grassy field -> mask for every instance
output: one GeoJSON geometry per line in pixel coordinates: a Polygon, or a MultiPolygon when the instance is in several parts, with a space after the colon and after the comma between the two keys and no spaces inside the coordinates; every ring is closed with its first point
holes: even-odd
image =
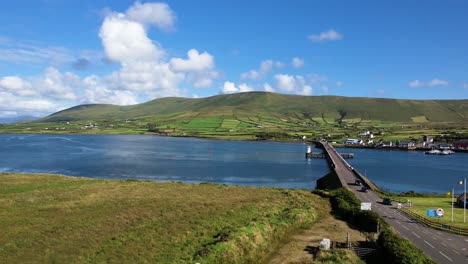
{"type": "MultiPolygon", "coordinates": [[[[441,223],[448,224],[459,227],[468,228],[468,223],[463,223],[463,209],[455,206],[453,215],[454,221],[452,224],[451,220],[452,216],[451,197],[401,197],[400,201],[410,200],[413,204],[412,211],[422,216],[426,216],[426,209],[434,209],[442,208],[444,211],[444,216],[440,218],[428,218],[434,221],[440,221],[441,223]]],[[[400,200],[397,198],[393,198],[397,201],[400,200]]],[[[468,221],[468,214],[467,219],[468,221]]]]}
{"type": "Polygon", "coordinates": [[[100,180],[49,175],[8,174],[0,174],[0,258],[2,263],[94,263],[98,262],[125,263],[140,263],[144,262],[161,263],[258,263],[266,260],[278,246],[280,240],[296,230],[308,227],[317,220],[328,202],[308,191],[267,188],[253,188],[206,184],[193,185],[178,183],[160,183],[152,182],[100,180]]]}

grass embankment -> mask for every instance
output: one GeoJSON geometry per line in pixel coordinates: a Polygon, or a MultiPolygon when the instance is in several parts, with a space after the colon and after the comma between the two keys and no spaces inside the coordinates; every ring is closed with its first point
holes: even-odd
{"type": "MultiPolygon", "coordinates": [[[[429,209],[435,210],[441,207],[444,211],[444,216],[439,218],[431,217],[427,217],[427,219],[449,225],[464,228],[468,228],[468,223],[463,223],[463,209],[455,205],[453,216],[454,220],[452,223],[452,198],[446,197],[405,197],[391,197],[396,202],[405,202],[408,200],[412,202],[412,207],[408,208],[410,211],[414,212],[423,217],[426,217],[426,210],[429,209]]],[[[454,201],[456,202],[456,198],[454,201]]]]}
{"type": "Polygon", "coordinates": [[[318,219],[318,210],[314,209],[327,201],[307,191],[266,188],[253,188],[207,184],[194,185],[178,183],[100,180],[49,175],[10,174],[0,174],[0,259],[5,263],[44,262],[72,263],[93,262],[109,262],[128,263],[142,262],[165,263],[233,263],[258,263],[264,261],[278,245],[279,241],[289,233],[311,225],[318,219]]]}
{"type": "Polygon", "coordinates": [[[408,240],[397,235],[389,225],[379,215],[372,211],[360,211],[360,202],[354,194],[346,189],[343,188],[328,192],[320,191],[315,192],[325,197],[329,197],[335,214],[340,218],[354,225],[360,230],[364,232],[372,232],[378,222],[381,231],[376,242],[377,254],[369,261],[372,263],[386,263],[393,264],[408,263],[433,264],[434,262],[412,243],[408,240]]]}

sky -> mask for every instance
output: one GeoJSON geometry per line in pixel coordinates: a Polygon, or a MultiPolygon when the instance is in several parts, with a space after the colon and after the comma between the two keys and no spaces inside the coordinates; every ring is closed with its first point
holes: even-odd
{"type": "Polygon", "coordinates": [[[313,95],[334,95],[356,97],[378,97],[408,99],[468,99],[468,0],[345,1],[291,0],[287,1],[201,0],[194,1],[170,0],[163,2],[112,0],[95,1],[91,0],[70,1],[66,0],[8,0],[1,3],[0,15],[0,117],[31,116],[42,116],[80,104],[103,103],[129,105],[169,96],[196,98],[222,94],[255,91],[267,91],[288,94],[313,95]]]}

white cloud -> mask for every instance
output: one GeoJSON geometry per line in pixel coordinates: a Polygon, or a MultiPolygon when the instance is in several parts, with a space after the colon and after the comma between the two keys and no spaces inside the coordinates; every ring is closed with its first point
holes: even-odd
{"type": "Polygon", "coordinates": [[[250,70],[250,71],[242,73],[241,72],[240,78],[243,80],[257,80],[261,79],[261,76],[258,71],[254,70],[250,70]]]}
{"type": "Polygon", "coordinates": [[[12,93],[16,95],[23,96],[32,96],[36,95],[36,92],[31,89],[31,84],[17,76],[5,76],[7,77],[0,78],[0,91],[3,91],[12,93]]]}
{"type": "Polygon", "coordinates": [[[237,88],[233,82],[226,81],[223,86],[223,90],[222,88],[223,93],[228,94],[232,93],[245,92],[249,92],[254,90],[253,88],[244,83],[239,84],[237,88]]]}
{"type": "Polygon", "coordinates": [[[45,99],[26,99],[20,96],[15,95],[11,93],[5,92],[0,91],[0,116],[10,116],[14,111],[18,115],[23,115],[42,116],[52,112],[58,111],[64,107],[45,99]]]}
{"type": "Polygon", "coordinates": [[[235,93],[239,91],[239,89],[237,88],[233,82],[226,81],[223,86],[223,93],[227,94],[231,93],[235,93]]]}
{"type": "Polygon", "coordinates": [[[298,68],[302,67],[304,64],[304,60],[297,57],[295,57],[292,59],[292,63],[293,67],[298,68]]]}
{"type": "Polygon", "coordinates": [[[33,81],[34,85],[38,87],[38,91],[42,94],[49,97],[57,99],[71,100],[76,99],[76,95],[73,88],[80,84],[80,78],[72,73],[68,72],[64,74],[60,73],[57,69],[52,67],[48,67],[45,71],[43,76],[38,78],[33,81]]]}
{"type": "Polygon", "coordinates": [[[261,62],[258,70],[251,70],[247,72],[241,73],[240,78],[240,79],[245,80],[259,80],[263,78],[275,68],[280,68],[284,66],[284,64],[278,61],[268,60],[266,60],[261,62]]]}
{"type": "Polygon", "coordinates": [[[99,36],[100,36],[106,54],[109,59],[120,62],[129,63],[136,62],[141,60],[146,61],[160,61],[165,55],[165,51],[156,43],[149,39],[145,30],[142,24],[128,19],[122,14],[111,14],[110,16],[106,17],[101,27],[99,36]]]}
{"type": "Polygon", "coordinates": [[[295,85],[296,85],[294,76],[289,75],[285,74],[278,74],[273,77],[276,79],[277,83],[276,87],[281,90],[286,91],[292,91],[295,89],[295,85]]]}
{"type": "Polygon", "coordinates": [[[253,91],[253,88],[252,88],[246,84],[244,83],[240,84],[239,85],[239,92],[248,92],[253,91]]]}
{"type": "Polygon", "coordinates": [[[410,82],[409,81],[408,86],[413,87],[419,87],[424,86],[423,82],[422,82],[418,80],[415,80],[410,82]]]}
{"type": "Polygon", "coordinates": [[[275,77],[277,83],[276,84],[276,88],[283,91],[292,92],[303,95],[312,95],[313,90],[311,85],[307,84],[306,80],[303,76],[299,75],[295,76],[284,74],[276,74],[275,77]]]}
{"type": "Polygon", "coordinates": [[[330,29],[330,30],[323,32],[317,35],[318,34],[313,34],[308,36],[309,40],[316,42],[332,41],[341,40],[343,37],[343,35],[333,29],[330,29]]]}
{"type": "Polygon", "coordinates": [[[264,90],[267,92],[273,92],[275,91],[273,87],[269,84],[267,83],[266,82],[263,86],[264,90]]]}
{"type": "Polygon", "coordinates": [[[114,90],[108,89],[103,82],[98,76],[93,75],[87,77],[83,80],[84,94],[81,99],[81,103],[102,103],[124,105],[131,105],[137,103],[137,99],[135,94],[130,91],[126,91],[114,90]]]}
{"type": "Polygon", "coordinates": [[[432,87],[437,86],[447,86],[449,84],[448,81],[444,80],[441,80],[436,78],[436,79],[431,80],[428,84],[428,86],[432,87]]]}
{"type": "Polygon", "coordinates": [[[187,72],[197,72],[209,70],[214,68],[214,60],[213,56],[206,52],[200,53],[195,49],[190,49],[187,54],[189,59],[185,60],[180,58],[175,58],[171,59],[170,64],[172,69],[176,71],[187,72]]]}
{"type": "Polygon", "coordinates": [[[203,88],[210,87],[212,84],[214,79],[218,78],[218,73],[215,69],[214,57],[210,54],[206,52],[200,53],[195,49],[190,49],[187,54],[189,59],[174,58],[170,60],[171,70],[178,72],[183,72],[187,73],[187,80],[197,88],[203,88]]]}
{"type": "Polygon", "coordinates": [[[338,81],[335,83],[337,87],[339,87],[343,86],[343,82],[342,81],[338,81]]]}
{"type": "Polygon", "coordinates": [[[464,89],[468,89],[468,83],[464,83],[463,85],[464,89]]]}
{"type": "Polygon", "coordinates": [[[448,81],[435,78],[435,79],[432,80],[426,83],[419,80],[415,80],[408,83],[408,86],[411,87],[431,87],[442,86],[446,86],[450,83],[448,81]]]}
{"type": "Polygon", "coordinates": [[[162,30],[168,31],[173,29],[176,18],[174,13],[169,6],[165,3],[146,3],[142,4],[138,1],[127,10],[126,14],[130,19],[139,23],[143,25],[149,25],[154,26],[162,30]]]}

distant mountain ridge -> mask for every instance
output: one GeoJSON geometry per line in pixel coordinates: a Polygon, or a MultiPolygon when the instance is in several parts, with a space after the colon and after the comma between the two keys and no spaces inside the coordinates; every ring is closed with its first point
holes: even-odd
{"type": "Polygon", "coordinates": [[[263,92],[249,92],[245,93],[212,96],[205,98],[185,98],[171,97],[156,99],[145,103],[128,106],[121,106],[106,104],[97,104],[81,105],[57,112],[38,121],[43,122],[113,119],[132,119],[163,115],[183,115],[187,113],[203,116],[225,116],[267,114],[278,117],[311,118],[321,118],[375,120],[394,122],[468,122],[468,100],[414,100],[331,96],[307,96],[291,95],[263,92]]]}
{"type": "Polygon", "coordinates": [[[19,116],[15,117],[5,117],[1,118],[0,116],[0,124],[12,124],[20,122],[25,122],[34,120],[39,119],[38,117],[28,116],[19,116]]]}

